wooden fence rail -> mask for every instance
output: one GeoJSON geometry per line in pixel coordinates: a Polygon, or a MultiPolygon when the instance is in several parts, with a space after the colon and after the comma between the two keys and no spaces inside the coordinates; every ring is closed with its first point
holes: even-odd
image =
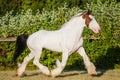
{"type": "MultiPolygon", "coordinates": [[[[0,38],[0,42],[15,42],[17,37],[11,37],[9,38],[0,38]]],[[[96,40],[100,38],[97,38],[93,36],[92,35],[89,39],[91,39],[96,40]]],[[[89,38],[84,37],[84,39],[88,39],[89,38]]]]}
{"type": "Polygon", "coordinates": [[[0,38],[0,42],[12,42],[16,41],[16,37],[12,37],[8,38],[0,38]]]}

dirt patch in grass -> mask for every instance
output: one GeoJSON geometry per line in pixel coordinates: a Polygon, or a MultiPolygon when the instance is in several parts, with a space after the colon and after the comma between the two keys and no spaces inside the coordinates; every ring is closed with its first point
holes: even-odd
{"type": "Polygon", "coordinates": [[[23,77],[16,77],[15,74],[16,71],[0,71],[0,80],[120,80],[120,69],[117,69],[113,70],[98,70],[99,75],[97,76],[90,76],[89,73],[88,75],[86,71],[76,70],[78,71],[64,71],[57,77],[56,78],[48,77],[37,71],[36,70],[32,71],[25,71],[25,72],[27,75],[23,77]]]}

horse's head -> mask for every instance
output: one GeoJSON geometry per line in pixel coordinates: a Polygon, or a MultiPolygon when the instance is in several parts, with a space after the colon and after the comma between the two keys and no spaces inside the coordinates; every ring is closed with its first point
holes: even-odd
{"type": "Polygon", "coordinates": [[[99,33],[100,31],[100,26],[99,25],[95,19],[91,14],[92,11],[88,10],[88,11],[82,14],[82,17],[85,21],[85,25],[91,29],[94,33],[99,33]]]}

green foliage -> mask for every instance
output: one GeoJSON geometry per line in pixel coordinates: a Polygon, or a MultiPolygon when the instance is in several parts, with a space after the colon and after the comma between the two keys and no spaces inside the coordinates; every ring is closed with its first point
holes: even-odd
{"type": "MultiPolygon", "coordinates": [[[[117,3],[115,0],[102,2],[101,0],[95,0],[98,2],[91,2],[85,6],[88,6],[84,8],[88,9],[92,9],[93,10],[93,14],[96,19],[101,27],[101,31],[99,34],[95,34],[90,30],[86,28],[84,30],[83,36],[87,38],[87,39],[84,40],[84,45],[83,45],[86,51],[92,62],[96,63],[94,64],[101,68],[119,68],[120,66],[120,57],[119,53],[120,47],[120,3],[117,3]],[[96,40],[94,40],[88,39],[92,36],[94,36],[98,38],[100,38],[96,40]]],[[[51,7],[45,8],[41,11],[38,10],[34,12],[33,10],[29,9],[25,11],[18,12],[16,15],[12,15],[14,14],[14,11],[7,12],[4,16],[0,16],[0,37],[11,37],[18,36],[18,35],[26,33],[31,34],[39,30],[43,29],[52,30],[56,30],[60,28],[62,24],[63,24],[67,21],[74,15],[80,12],[81,12],[85,11],[83,10],[76,6],[77,7],[71,7],[71,8],[66,4],[63,5],[65,6],[59,7],[51,10],[50,11],[51,7]]],[[[54,52],[47,50],[43,50],[40,62],[45,65],[49,67],[51,69],[56,67],[55,65],[56,59],[60,59],[61,61],[61,53],[54,52]]],[[[1,41],[0,46],[1,44],[0,50],[7,52],[8,54],[7,58],[5,58],[2,56],[0,56],[0,65],[3,66],[11,66],[11,60],[15,47],[15,43],[9,43],[11,42],[2,43],[1,41]]],[[[82,62],[82,57],[80,57],[77,53],[73,53],[70,57],[68,61],[67,66],[70,68],[74,66],[81,66],[82,62]]],[[[22,62],[23,58],[29,53],[29,50],[24,51],[18,60],[21,62],[22,62]]],[[[32,63],[31,61],[30,64],[32,63]]],[[[46,0],[48,1],[50,0],[46,0]]]]}
{"type": "Polygon", "coordinates": [[[43,29],[51,30],[55,30],[59,28],[60,28],[61,25],[66,21],[68,21],[65,19],[67,19],[81,11],[83,11],[78,8],[79,7],[74,8],[76,7],[71,8],[71,9],[66,6],[68,5],[64,5],[64,6],[55,10],[50,11],[46,11],[44,8],[41,14],[39,10],[38,10],[36,14],[33,14],[33,11],[30,9],[29,9],[26,11],[22,11],[19,13],[15,15],[13,15],[13,11],[11,11],[5,14],[5,16],[1,16],[0,19],[0,30],[1,28],[0,34],[3,34],[1,35],[0,36],[1,37],[6,37],[17,36],[21,34],[28,33],[30,34],[36,31],[43,29]]]}
{"type": "Polygon", "coordinates": [[[64,3],[67,3],[69,7],[80,6],[81,8],[83,3],[84,4],[88,1],[86,0],[63,0],[65,1],[61,0],[0,0],[0,14],[4,14],[3,15],[8,11],[14,10],[15,13],[19,11],[24,10],[31,9],[35,11],[38,9],[41,11],[43,10],[43,8],[47,10],[48,11],[50,11],[52,9],[57,9],[55,8],[64,6],[64,3]]]}

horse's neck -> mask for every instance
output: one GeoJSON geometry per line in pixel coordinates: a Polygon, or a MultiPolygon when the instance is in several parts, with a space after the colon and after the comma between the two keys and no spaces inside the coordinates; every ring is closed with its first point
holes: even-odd
{"type": "Polygon", "coordinates": [[[84,24],[82,19],[80,20],[81,19],[77,20],[79,19],[73,19],[69,21],[70,22],[65,23],[61,29],[62,30],[70,33],[67,34],[76,35],[77,37],[81,36],[84,28],[84,24]]]}

